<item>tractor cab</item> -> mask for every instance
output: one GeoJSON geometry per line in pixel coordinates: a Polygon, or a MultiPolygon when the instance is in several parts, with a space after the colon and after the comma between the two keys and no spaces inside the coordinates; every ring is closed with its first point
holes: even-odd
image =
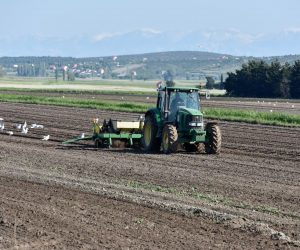
{"type": "Polygon", "coordinates": [[[165,87],[160,89],[159,90],[157,104],[157,109],[159,109],[163,117],[165,122],[173,123],[176,122],[176,116],[181,109],[188,109],[193,110],[200,111],[200,100],[199,91],[197,88],[193,88],[177,87],[179,88],[171,87],[165,87]]]}

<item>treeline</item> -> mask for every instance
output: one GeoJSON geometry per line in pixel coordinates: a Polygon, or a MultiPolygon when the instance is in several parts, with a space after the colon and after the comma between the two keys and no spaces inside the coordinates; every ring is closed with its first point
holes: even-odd
{"type": "Polygon", "coordinates": [[[20,76],[32,77],[37,76],[47,76],[46,67],[45,63],[41,63],[37,65],[33,64],[24,64],[18,65],[17,70],[17,75],[20,76]]]}
{"type": "Polygon", "coordinates": [[[229,96],[247,97],[274,98],[300,98],[300,60],[291,65],[287,63],[283,65],[276,61],[269,64],[263,61],[250,61],[246,64],[243,64],[241,69],[236,71],[235,73],[228,73],[228,77],[225,82],[225,88],[229,96]]]}

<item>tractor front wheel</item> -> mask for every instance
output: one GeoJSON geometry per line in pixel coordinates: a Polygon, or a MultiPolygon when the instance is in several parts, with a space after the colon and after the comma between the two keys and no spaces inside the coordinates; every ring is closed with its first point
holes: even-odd
{"type": "Polygon", "coordinates": [[[177,130],[175,126],[170,124],[166,124],[163,129],[162,136],[162,144],[163,152],[166,154],[173,153],[177,151],[178,141],[178,135],[177,130]]]}
{"type": "Polygon", "coordinates": [[[220,128],[217,124],[213,123],[208,123],[206,126],[206,132],[208,139],[206,143],[205,144],[205,152],[208,154],[217,154],[220,152],[221,148],[221,144],[222,140],[221,136],[221,132],[220,128]]]}
{"type": "Polygon", "coordinates": [[[143,134],[142,143],[143,149],[147,152],[159,152],[160,150],[160,139],[156,137],[158,131],[158,127],[155,119],[153,115],[150,114],[145,117],[145,120],[143,130],[143,134]]]}

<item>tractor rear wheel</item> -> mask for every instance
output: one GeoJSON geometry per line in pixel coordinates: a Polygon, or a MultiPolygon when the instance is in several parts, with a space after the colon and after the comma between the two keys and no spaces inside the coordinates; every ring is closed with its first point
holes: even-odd
{"type": "Polygon", "coordinates": [[[192,144],[188,143],[184,143],[184,145],[183,145],[185,150],[188,152],[201,152],[203,149],[203,144],[201,143],[196,143],[192,144]]]}
{"type": "Polygon", "coordinates": [[[170,124],[166,124],[163,129],[162,136],[162,144],[163,152],[167,154],[172,153],[177,151],[178,143],[178,135],[177,130],[175,126],[170,124]]]}
{"type": "Polygon", "coordinates": [[[143,149],[147,152],[159,152],[160,150],[160,144],[161,144],[160,140],[161,139],[156,137],[158,131],[158,127],[155,119],[153,115],[151,114],[150,114],[145,117],[145,118],[143,130],[143,136],[142,141],[143,149]]]}
{"type": "Polygon", "coordinates": [[[216,154],[220,153],[222,140],[220,127],[217,124],[213,123],[208,123],[206,126],[206,132],[208,139],[208,140],[205,144],[205,152],[208,154],[216,154]]]}

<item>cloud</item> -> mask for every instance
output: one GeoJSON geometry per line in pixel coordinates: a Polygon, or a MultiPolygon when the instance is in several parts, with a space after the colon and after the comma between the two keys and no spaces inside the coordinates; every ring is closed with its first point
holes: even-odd
{"type": "Polygon", "coordinates": [[[94,41],[98,41],[96,42],[106,40],[114,37],[122,35],[123,34],[119,32],[115,32],[113,33],[102,33],[95,36],[94,37],[94,41]]]}
{"type": "Polygon", "coordinates": [[[157,35],[162,33],[162,31],[151,28],[143,28],[140,30],[144,33],[152,34],[153,35],[157,35]]]}
{"type": "Polygon", "coordinates": [[[287,33],[300,33],[300,27],[291,27],[285,30],[287,33]]]}

